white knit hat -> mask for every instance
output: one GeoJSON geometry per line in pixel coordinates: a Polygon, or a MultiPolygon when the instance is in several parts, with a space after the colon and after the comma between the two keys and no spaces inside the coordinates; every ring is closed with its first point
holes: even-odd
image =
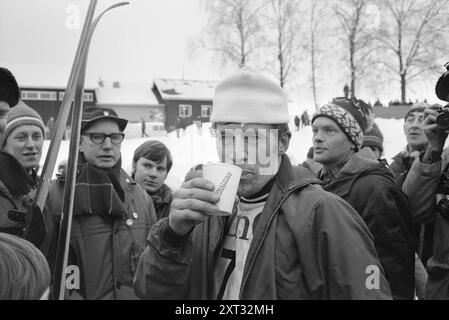
{"type": "Polygon", "coordinates": [[[274,124],[282,124],[289,123],[290,119],[286,97],[281,87],[262,75],[248,68],[243,68],[221,81],[217,86],[215,90],[211,119],[212,123],[222,122],[243,123],[274,124]]]}

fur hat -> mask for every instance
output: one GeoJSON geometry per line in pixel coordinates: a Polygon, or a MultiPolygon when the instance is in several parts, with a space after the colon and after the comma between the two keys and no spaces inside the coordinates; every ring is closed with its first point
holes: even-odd
{"type": "Polygon", "coordinates": [[[377,147],[382,153],[383,151],[383,142],[384,140],[382,132],[381,132],[376,123],[373,123],[373,125],[372,129],[366,132],[365,131],[362,147],[377,147]]]}
{"type": "Polygon", "coordinates": [[[45,127],[42,119],[40,115],[33,109],[28,106],[21,100],[17,105],[10,109],[7,118],[7,124],[4,132],[0,138],[0,144],[1,148],[4,148],[8,137],[17,127],[24,125],[34,125],[40,128],[42,131],[43,136],[45,136],[45,127]]]}
{"type": "Polygon", "coordinates": [[[13,75],[8,69],[0,67],[0,101],[6,102],[11,108],[16,105],[19,101],[20,97],[20,90],[18,86],[17,82],[13,75]]]}
{"type": "Polygon", "coordinates": [[[289,123],[290,119],[286,97],[281,87],[259,73],[247,68],[243,68],[220,82],[216,88],[213,100],[213,107],[211,117],[211,123],[223,122],[244,123],[275,124],[285,124],[289,123]]]}
{"type": "Polygon", "coordinates": [[[370,130],[374,121],[374,115],[371,107],[362,101],[357,99],[335,98],[329,103],[321,107],[317,113],[312,117],[312,123],[319,117],[326,117],[334,121],[341,128],[348,138],[356,147],[356,151],[362,147],[364,132],[370,130]]]}

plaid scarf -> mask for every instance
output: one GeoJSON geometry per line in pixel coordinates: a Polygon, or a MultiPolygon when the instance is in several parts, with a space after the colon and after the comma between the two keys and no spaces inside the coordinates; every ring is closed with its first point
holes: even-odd
{"type": "Polygon", "coordinates": [[[75,190],[74,211],[74,216],[93,215],[100,215],[110,217],[123,217],[127,215],[127,211],[124,204],[125,192],[120,182],[121,172],[121,159],[112,169],[102,169],[86,162],[84,157],[81,153],[79,157],[78,173],[75,190]]]}

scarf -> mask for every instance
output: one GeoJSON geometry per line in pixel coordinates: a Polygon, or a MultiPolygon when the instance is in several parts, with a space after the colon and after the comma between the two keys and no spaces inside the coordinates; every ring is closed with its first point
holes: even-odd
{"type": "Polygon", "coordinates": [[[85,157],[81,154],[79,155],[78,174],[75,188],[74,211],[74,216],[95,215],[99,215],[113,218],[118,217],[124,217],[128,214],[124,203],[125,199],[125,192],[121,183],[121,159],[112,169],[106,169],[100,168],[86,162],[85,157]]]}

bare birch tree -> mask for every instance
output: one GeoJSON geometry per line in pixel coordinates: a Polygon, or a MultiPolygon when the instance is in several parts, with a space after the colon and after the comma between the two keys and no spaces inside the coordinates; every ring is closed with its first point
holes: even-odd
{"type": "Polygon", "coordinates": [[[385,21],[382,25],[377,38],[379,44],[379,48],[383,53],[381,63],[391,72],[395,75],[400,82],[401,94],[401,101],[405,104],[407,96],[407,87],[409,82],[424,75],[440,70],[441,66],[438,62],[438,57],[443,54],[447,54],[447,44],[445,40],[445,34],[449,29],[449,0],[382,0],[382,4],[385,14],[385,21]]]}
{"type": "Polygon", "coordinates": [[[370,4],[370,0],[338,0],[333,8],[339,22],[342,31],[342,37],[347,53],[346,59],[350,72],[350,85],[351,97],[356,97],[356,85],[359,77],[370,62],[374,37],[369,27],[369,19],[368,8],[370,4]]]}
{"type": "Polygon", "coordinates": [[[206,9],[209,15],[209,20],[201,36],[194,41],[193,47],[212,50],[218,53],[224,63],[230,63],[242,67],[257,59],[258,49],[264,45],[262,28],[261,23],[261,11],[267,4],[267,0],[223,0],[217,1],[209,0],[205,0],[206,9]]]}
{"type": "Polygon", "coordinates": [[[315,109],[319,109],[318,100],[318,73],[320,69],[320,63],[322,58],[323,48],[323,40],[327,38],[325,33],[326,29],[325,26],[326,8],[329,2],[326,0],[309,0],[309,25],[308,36],[306,48],[307,49],[310,61],[311,79],[312,92],[315,109]]]}
{"type": "Polygon", "coordinates": [[[277,62],[275,65],[269,58],[269,68],[277,77],[282,88],[291,80],[298,68],[299,60],[301,52],[299,40],[301,36],[300,29],[300,9],[301,0],[270,0],[270,5],[265,18],[267,22],[266,27],[266,31],[268,42],[268,46],[273,50],[269,50],[277,62]]]}

